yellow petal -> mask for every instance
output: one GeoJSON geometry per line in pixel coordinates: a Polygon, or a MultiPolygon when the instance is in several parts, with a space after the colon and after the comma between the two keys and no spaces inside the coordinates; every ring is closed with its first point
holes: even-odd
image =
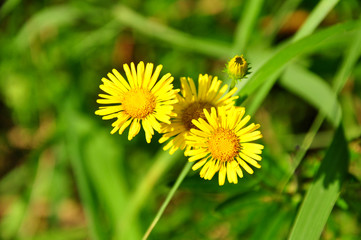
{"type": "Polygon", "coordinates": [[[222,162],[219,172],[219,177],[218,181],[219,179],[219,184],[220,186],[224,185],[226,174],[226,168],[222,162]]]}

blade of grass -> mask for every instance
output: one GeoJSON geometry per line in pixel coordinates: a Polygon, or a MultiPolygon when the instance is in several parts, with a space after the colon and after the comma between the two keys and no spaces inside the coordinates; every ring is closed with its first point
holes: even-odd
{"type": "MultiPolygon", "coordinates": [[[[102,129],[98,131],[94,131],[88,138],[88,140],[84,146],[85,157],[87,160],[85,166],[96,192],[100,199],[99,200],[102,204],[104,212],[108,216],[111,223],[112,235],[116,235],[119,229],[118,223],[121,219],[122,213],[128,211],[126,206],[129,202],[128,191],[126,191],[126,184],[120,166],[124,157],[119,150],[120,149],[119,142],[115,143],[109,133],[101,131],[102,129]],[[99,163],[99,159],[102,159],[101,164],[99,163]]],[[[141,233],[139,229],[139,225],[136,221],[131,221],[128,238],[131,239],[138,239],[141,237],[141,233]]],[[[124,239],[119,237],[115,239],[124,239]]]]}
{"type": "Polygon", "coordinates": [[[99,240],[104,239],[99,217],[97,215],[97,209],[96,204],[93,198],[88,178],[86,174],[84,165],[82,157],[80,152],[80,148],[78,136],[78,129],[74,123],[73,119],[76,115],[76,111],[74,109],[73,98],[69,97],[65,105],[65,108],[58,112],[63,112],[63,124],[66,128],[65,136],[69,154],[70,162],[75,175],[75,178],[82,201],[87,219],[91,236],[91,238],[95,240],[99,240]]]}
{"type": "Polygon", "coordinates": [[[234,39],[233,50],[232,52],[235,54],[244,53],[246,52],[245,46],[247,45],[249,38],[253,30],[258,16],[261,10],[263,3],[264,0],[256,0],[252,1],[246,1],[246,5],[241,16],[242,16],[239,21],[237,25],[236,31],[234,39]]]}
{"type": "Polygon", "coordinates": [[[276,35],[279,30],[285,22],[287,20],[288,14],[292,13],[298,6],[301,2],[303,0],[287,0],[282,3],[281,7],[279,7],[277,12],[271,15],[273,15],[272,23],[265,29],[266,35],[268,35],[268,41],[272,42],[276,35]]]}
{"type": "MultiPolygon", "coordinates": [[[[354,39],[348,50],[345,51],[345,55],[342,63],[336,74],[332,88],[337,95],[341,90],[345,84],[350,74],[358,59],[361,54],[361,20],[357,24],[358,30],[354,39]]],[[[291,178],[301,161],[304,157],[311,144],[323,122],[325,117],[324,113],[319,112],[306,135],[300,147],[300,150],[296,154],[294,159],[294,163],[293,168],[289,174],[285,179],[282,184],[281,190],[283,191],[286,185],[291,178]]],[[[333,122],[338,125],[341,119],[338,119],[339,122],[333,122]]]]}
{"type": "Polygon", "coordinates": [[[333,82],[333,86],[332,86],[335,92],[339,93],[342,89],[346,82],[352,70],[355,66],[359,57],[360,57],[361,53],[361,20],[359,20],[357,25],[358,29],[358,31],[354,38],[354,39],[350,46],[345,53],[345,56],[338,72],[337,72],[333,82]]]}
{"type": "Polygon", "coordinates": [[[332,142],[322,162],[318,172],[312,184],[308,190],[297,216],[289,238],[291,240],[302,239],[306,239],[310,240],[319,238],[335,203],[339,195],[344,176],[347,172],[348,167],[349,155],[348,148],[341,123],[335,134],[332,142]]]}
{"type": "Polygon", "coordinates": [[[357,22],[346,22],[348,23],[339,24],[320,31],[314,34],[287,45],[274,54],[274,56],[255,72],[253,76],[248,81],[246,85],[241,89],[240,93],[243,95],[249,95],[258,90],[260,86],[266,82],[270,81],[274,83],[276,79],[268,77],[278,72],[284,68],[286,64],[299,55],[308,53],[320,47],[324,44],[328,44],[328,40],[332,40],[332,38],[339,37],[346,32],[351,31],[357,29],[357,22]]]}
{"type": "Polygon", "coordinates": [[[21,2],[21,0],[8,0],[4,2],[0,9],[0,20],[1,20],[15,9],[21,2]]]}
{"type": "Polygon", "coordinates": [[[117,5],[113,11],[114,17],[119,21],[126,26],[130,27],[141,33],[158,39],[179,47],[211,56],[216,56],[222,58],[228,57],[232,50],[230,45],[226,43],[223,43],[197,38],[189,34],[173,29],[169,27],[156,22],[150,20],[143,16],[142,16],[123,5],[117,5]]]}
{"type": "Polygon", "coordinates": [[[309,103],[324,114],[333,125],[336,126],[339,124],[341,117],[341,108],[336,95],[329,85],[321,78],[317,75],[298,65],[292,64],[287,67],[280,80],[280,84],[289,91],[299,96],[309,103]]]}
{"type": "Polygon", "coordinates": [[[116,236],[119,237],[115,239],[121,239],[129,237],[129,232],[134,221],[138,215],[143,204],[147,201],[148,197],[151,193],[155,186],[158,181],[171,166],[183,155],[181,151],[176,151],[173,155],[169,155],[169,153],[161,149],[155,157],[154,162],[151,168],[142,180],[142,181],[137,187],[133,194],[131,195],[127,204],[122,212],[116,212],[121,216],[118,223],[117,231],[116,236]]]}
{"type": "Polygon", "coordinates": [[[179,175],[177,179],[172,188],[168,194],[166,198],[155,217],[153,221],[147,230],[142,239],[144,240],[148,239],[148,238],[150,234],[162,215],[167,206],[182,182],[191,168],[193,164],[193,162],[187,162],[182,171],[179,175]]]}
{"type": "Polygon", "coordinates": [[[300,29],[293,38],[294,39],[291,40],[296,41],[312,33],[327,15],[335,6],[339,1],[340,0],[321,0],[317,5],[312,11],[305,23],[304,23],[300,29]]]}
{"type": "MultiPolygon", "coordinates": [[[[298,40],[313,32],[323,19],[321,16],[326,16],[331,9],[332,3],[336,4],[335,0],[329,1],[331,3],[327,4],[328,0],[322,0],[311,13],[310,16],[302,26],[301,28],[292,39],[290,44],[286,46],[277,53],[256,72],[242,90],[245,91],[244,95],[249,95],[246,90],[249,88],[251,93],[260,86],[262,82],[267,82],[257,94],[249,107],[251,113],[255,112],[268,94],[272,87],[275,83],[285,64],[298,55],[306,53],[321,46],[323,41],[330,36],[325,36],[315,41],[312,41],[312,37],[316,38],[323,34],[327,35],[325,31],[329,30],[332,34],[332,29],[338,27],[335,26],[315,34],[309,38],[303,38],[304,42],[298,40]],[[278,65],[277,60],[286,60],[277,68],[275,68],[273,73],[267,73],[267,68],[270,64],[272,72],[272,66],[278,65]],[[291,47],[296,45],[299,49],[291,47]],[[258,76],[263,74],[261,73],[266,73],[264,76],[258,76]],[[318,16],[314,16],[317,12],[318,16]]],[[[342,28],[337,31],[343,32],[342,28]]]]}

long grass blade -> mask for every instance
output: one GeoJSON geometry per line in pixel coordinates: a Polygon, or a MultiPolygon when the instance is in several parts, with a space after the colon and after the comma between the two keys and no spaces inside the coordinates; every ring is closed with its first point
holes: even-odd
{"type": "Polygon", "coordinates": [[[181,47],[188,50],[201,53],[206,55],[215,56],[223,58],[227,58],[231,52],[231,47],[228,43],[223,43],[202,39],[180,31],[176,30],[164,25],[157,23],[146,18],[133,11],[127,7],[122,5],[119,5],[115,7],[113,12],[116,19],[126,26],[130,27],[146,35],[166,42],[172,45],[176,46],[181,47]]]}
{"type": "Polygon", "coordinates": [[[262,7],[263,3],[264,0],[255,0],[253,1],[246,1],[246,5],[243,12],[242,16],[237,26],[235,36],[234,38],[233,51],[234,54],[245,53],[246,51],[245,47],[247,44],[256,22],[258,16],[262,7]]]}
{"type": "Polygon", "coordinates": [[[302,98],[324,114],[333,125],[336,126],[339,124],[341,117],[341,108],[338,102],[336,94],[328,84],[321,78],[317,75],[298,65],[292,64],[285,71],[280,80],[280,84],[288,90],[302,98]]]}
{"type": "Polygon", "coordinates": [[[124,211],[117,213],[121,217],[117,223],[118,224],[116,235],[119,238],[126,238],[130,232],[131,227],[137,216],[138,216],[142,206],[144,205],[152,192],[158,181],[171,166],[182,156],[182,152],[178,151],[171,156],[168,152],[164,151],[161,149],[155,157],[154,162],[149,170],[143,179],[137,187],[134,192],[130,197],[128,202],[123,207],[124,211]]]}
{"type": "MultiPolygon", "coordinates": [[[[311,52],[325,44],[327,44],[332,38],[339,37],[347,32],[357,29],[357,22],[348,22],[333,26],[297,41],[289,44],[277,52],[274,56],[255,72],[251,79],[250,78],[248,82],[241,91],[241,95],[249,95],[256,91],[261,85],[267,81],[270,81],[269,77],[283,69],[287,63],[288,63],[294,58],[301,54],[305,54],[311,52]]],[[[275,82],[276,79],[272,80],[275,82]]]]}
{"type": "Polygon", "coordinates": [[[323,0],[318,3],[316,7],[311,13],[304,24],[303,25],[293,38],[294,39],[291,40],[296,41],[312,33],[322,21],[326,16],[335,6],[339,1],[340,0],[323,0]]]}
{"type": "MultiPolygon", "coordinates": [[[[291,42],[298,42],[298,40],[312,33],[331,9],[338,1],[332,0],[333,1],[322,0],[317,6],[311,13],[310,16],[292,39],[291,42]]],[[[267,80],[267,82],[255,96],[255,101],[253,101],[249,107],[251,111],[249,112],[251,113],[256,111],[267,95],[276,81],[283,68],[286,63],[299,54],[309,51],[303,48],[304,52],[300,51],[300,52],[295,51],[296,55],[289,59],[283,63],[282,67],[275,69],[273,73],[263,76],[264,80],[267,80]]],[[[285,54],[289,54],[293,51],[287,48],[293,45],[291,44],[282,49],[278,53],[284,52],[285,54]]],[[[308,44],[312,44],[316,45],[319,47],[323,44],[317,45],[318,43],[311,41],[312,42],[308,44]]],[[[257,72],[257,73],[261,72],[262,74],[264,71],[262,66],[257,72]]],[[[269,63],[271,60],[271,66],[276,56],[275,56],[267,62],[269,63]]],[[[253,87],[248,84],[244,88],[253,87]]],[[[286,55],[281,57],[284,59],[287,59],[286,55]]],[[[256,74],[255,74],[251,80],[256,78],[256,74]]],[[[326,39],[320,39],[317,41],[321,41],[326,39]]],[[[317,37],[317,34],[313,35],[317,37]]],[[[300,48],[302,48],[301,43],[300,48]]],[[[267,65],[267,63],[264,65],[263,66],[267,65]]],[[[255,88],[252,89],[255,90],[255,88]]]]}
{"type": "Polygon", "coordinates": [[[313,240],[314,239],[319,239],[323,229],[335,203],[339,195],[344,176],[347,172],[348,167],[349,155],[347,143],[342,125],[340,125],[335,134],[332,142],[323,160],[316,176],[312,184],[307,192],[304,200],[299,211],[294,225],[289,238],[290,240],[303,239],[313,240]]]}
{"type": "Polygon", "coordinates": [[[76,111],[72,108],[74,108],[70,97],[66,105],[66,109],[64,111],[64,125],[67,126],[66,135],[66,140],[68,149],[70,156],[69,156],[72,168],[74,171],[75,177],[78,187],[81,199],[84,206],[85,213],[87,218],[92,239],[97,240],[103,239],[104,234],[102,230],[99,217],[97,215],[97,209],[96,204],[93,198],[91,189],[88,177],[86,174],[84,163],[84,160],[81,155],[79,139],[78,134],[78,130],[74,123],[74,118],[76,111]]]}

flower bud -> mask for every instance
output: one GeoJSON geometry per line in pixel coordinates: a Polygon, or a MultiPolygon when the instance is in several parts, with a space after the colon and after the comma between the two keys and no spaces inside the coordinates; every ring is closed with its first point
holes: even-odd
{"type": "Polygon", "coordinates": [[[231,59],[226,66],[226,70],[231,78],[234,80],[242,79],[244,77],[249,73],[248,70],[249,70],[247,61],[244,59],[243,55],[239,56],[237,55],[231,59]]]}

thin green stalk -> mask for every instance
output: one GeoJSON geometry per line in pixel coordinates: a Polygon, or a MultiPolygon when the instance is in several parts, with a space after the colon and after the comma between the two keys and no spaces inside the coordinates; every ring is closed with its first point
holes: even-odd
{"type": "Polygon", "coordinates": [[[292,169],[291,171],[285,178],[282,182],[280,190],[283,192],[287,184],[291,178],[294,174],[295,171],[299,165],[306,154],[311,145],[321,126],[325,118],[325,115],[320,112],[319,112],[316,117],[307,133],[302,142],[299,150],[296,154],[292,165],[292,169]]]}
{"type": "Polygon", "coordinates": [[[181,151],[176,151],[173,155],[169,155],[167,151],[160,150],[160,151],[155,158],[155,160],[151,168],[138,186],[133,195],[128,199],[128,205],[123,208],[124,212],[118,214],[123,214],[118,224],[117,232],[116,236],[119,236],[115,239],[122,239],[127,238],[129,233],[131,224],[133,223],[141,208],[154,188],[161,176],[163,176],[166,171],[183,155],[181,151]]]}
{"type": "Polygon", "coordinates": [[[347,80],[359,57],[361,53],[361,20],[359,20],[359,29],[357,33],[355,36],[354,40],[351,44],[350,48],[345,52],[345,56],[341,65],[338,72],[337,72],[332,86],[335,92],[338,93],[341,91],[347,80]]]}
{"type": "Polygon", "coordinates": [[[150,234],[162,215],[167,206],[182,182],[191,168],[193,164],[192,162],[187,162],[172,188],[168,194],[167,197],[158,211],[158,212],[151,224],[144,235],[142,239],[145,240],[149,237],[150,234]]]}

